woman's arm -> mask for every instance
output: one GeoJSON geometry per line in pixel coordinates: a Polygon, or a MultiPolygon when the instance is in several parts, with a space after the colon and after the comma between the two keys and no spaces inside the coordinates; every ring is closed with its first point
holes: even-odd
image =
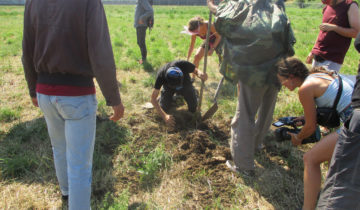
{"type": "Polygon", "coordinates": [[[352,3],[348,11],[348,16],[350,27],[351,28],[346,28],[332,24],[326,23],[322,23],[320,26],[320,30],[325,31],[333,31],[341,35],[342,36],[351,38],[355,38],[360,30],[360,24],[359,9],[357,5],[358,4],[352,3]]]}
{"type": "Polygon", "coordinates": [[[293,145],[297,145],[301,144],[302,140],[310,136],[315,132],[317,123],[316,120],[316,106],[314,98],[314,88],[316,88],[317,87],[310,83],[306,84],[304,84],[300,87],[298,92],[299,96],[299,99],[303,107],[304,111],[305,123],[303,127],[299,133],[297,134],[291,134],[292,138],[293,145]]]}
{"type": "Polygon", "coordinates": [[[191,41],[188,51],[187,60],[188,62],[191,55],[194,48],[195,43],[196,39],[196,35],[192,35],[191,37],[191,41]]]}

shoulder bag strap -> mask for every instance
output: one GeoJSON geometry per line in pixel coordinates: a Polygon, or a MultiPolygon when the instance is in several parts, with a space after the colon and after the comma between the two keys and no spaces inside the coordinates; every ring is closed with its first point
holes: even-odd
{"type": "Polygon", "coordinates": [[[333,109],[336,109],[342,93],[343,87],[342,79],[340,75],[338,75],[339,82],[339,86],[337,94],[333,105],[333,109]]]}

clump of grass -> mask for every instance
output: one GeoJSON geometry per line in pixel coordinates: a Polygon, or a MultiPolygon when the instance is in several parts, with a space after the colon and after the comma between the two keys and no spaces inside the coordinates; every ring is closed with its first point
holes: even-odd
{"type": "Polygon", "coordinates": [[[156,148],[152,151],[146,156],[141,157],[140,166],[137,170],[141,175],[140,176],[140,183],[144,186],[150,186],[154,183],[155,183],[157,175],[160,171],[160,170],[168,167],[170,162],[170,155],[165,152],[164,147],[165,146],[161,145],[156,148]]]}
{"type": "Polygon", "coordinates": [[[23,176],[27,171],[31,171],[37,164],[35,163],[35,159],[29,155],[19,155],[17,156],[16,156],[5,158],[0,159],[0,165],[1,173],[4,178],[19,178],[23,176]]]}
{"type": "Polygon", "coordinates": [[[101,205],[100,209],[103,210],[127,210],[130,196],[128,189],[126,189],[122,191],[122,193],[118,196],[113,196],[109,193],[106,194],[104,199],[101,205]]]}
{"type": "Polygon", "coordinates": [[[3,122],[10,122],[14,120],[19,119],[20,115],[20,112],[16,110],[14,110],[6,107],[4,108],[0,108],[0,121],[3,122]]]}
{"type": "Polygon", "coordinates": [[[155,77],[153,76],[145,78],[142,80],[142,84],[146,87],[153,87],[153,86],[155,83],[155,77]]]}

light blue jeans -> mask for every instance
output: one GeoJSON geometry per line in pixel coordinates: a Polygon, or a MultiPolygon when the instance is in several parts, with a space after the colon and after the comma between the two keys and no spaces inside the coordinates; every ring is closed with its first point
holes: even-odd
{"type": "Polygon", "coordinates": [[[69,209],[72,210],[90,209],[91,183],[92,179],[92,161],[94,148],[96,124],[96,117],[97,101],[95,95],[75,96],[51,96],[37,93],[39,107],[43,111],[52,145],[56,173],[59,183],[61,191],[63,195],[69,195],[69,209]]]}

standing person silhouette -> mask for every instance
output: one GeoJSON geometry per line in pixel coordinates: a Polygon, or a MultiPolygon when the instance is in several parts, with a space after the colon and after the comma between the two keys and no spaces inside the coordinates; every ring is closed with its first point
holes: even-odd
{"type": "Polygon", "coordinates": [[[60,187],[63,200],[68,200],[69,210],[90,210],[93,153],[95,140],[97,103],[93,78],[95,77],[106,100],[106,104],[113,108],[114,113],[109,119],[115,122],[124,115],[124,108],[121,100],[116,77],[116,70],[106,17],[103,6],[100,0],[83,0],[77,1],[69,0],[55,1],[27,0],[25,5],[24,18],[23,45],[23,54],[22,58],[25,76],[27,82],[32,103],[41,109],[45,118],[52,147],[56,174],[60,187]]]}
{"type": "Polygon", "coordinates": [[[140,49],[142,58],[139,60],[139,64],[143,64],[143,62],[145,62],[147,58],[147,50],[145,38],[146,38],[146,31],[149,26],[149,20],[153,19],[154,14],[152,6],[153,2],[153,0],[137,0],[136,8],[135,9],[134,26],[136,29],[137,39],[137,43],[140,49]]]}
{"type": "Polygon", "coordinates": [[[231,171],[250,174],[254,174],[255,164],[254,160],[255,152],[260,146],[271,124],[277,96],[280,88],[279,82],[276,76],[276,64],[280,59],[293,54],[292,46],[295,42],[289,22],[284,10],[284,5],[283,1],[272,2],[274,1],[252,0],[254,1],[240,0],[236,1],[226,0],[222,1],[217,7],[214,3],[214,0],[207,0],[210,11],[216,14],[215,25],[216,31],[221,35],[223,43],[224,53],[220,71],[226,79],[238,84],[239,89],[237,106],[236,111],[231,123],[231,146],[232,160],[227,160],[226,165],[231,171]]]}
{"type": "Polygon", "coordinates": [[[311,64],[314,66],[323,66],[327,69],[339,72],[344,60],[346,54],[349,48],[352,38],[355,38],[360,30],[360,23],[359,10],[357,2],[350,0],[321,0],[326,5],[323,10],[323,15],[322,24],[319,25],[320,30],[315,45],[309,54],[306,59],[306,63],[311,64]]]}

